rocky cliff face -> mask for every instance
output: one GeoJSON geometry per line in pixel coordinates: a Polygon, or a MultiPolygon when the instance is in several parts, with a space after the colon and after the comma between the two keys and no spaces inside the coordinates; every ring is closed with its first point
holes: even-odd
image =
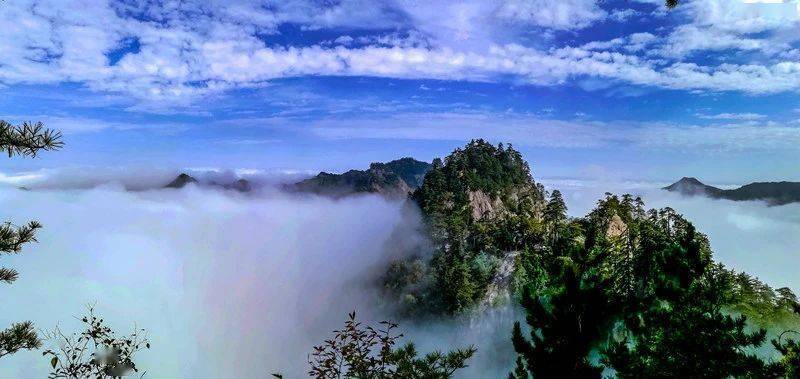
{"type": "Polygon", "coordinates": [[[403,282],[407,279],[394,276],[391,283],[387,283],[399,297],[429,312],[459,313],[482,308],[503,302],[511,296],[511,284],[515,268],[515,258],[525,242],[520,238],[524,233],[520,230],[541,220],[544,206],[544,189],[534,182],[528,166],[517,151],[510,147],[492,145],[482,140],[476,140],[442,160],[436,160],[419,188],[413,193],[411,200],[419,206],[426,224],[428,234],[433,242],[433,257],[426,262],[426,275],[420,277],[428,283],[403,282]]]}
{"type": "Polygon", "coordinates": [[[504,304],[509,304],[512,299],[512,284],[516,268],[516,260],[520,253],[516,252],[509,252],[501,258],[489,283],[485,290],[485,294],[479,304],[479,310],[493,307],[504,304]]]}
{"type": "Polygon", "coordinates": [[[606,237],[609,239],[619,238],[627,233],[627,226],[618,214],[614,214],[608,222],[608,226],[606,230],[606,237]]]}
{"type": "Polygon", "coordinates": [[[487,219],[495,218],[502,213],[505,208],[502,201],[498,198],[492,199],[489,195],[482,191],[478,190],[479,191],[468,191],[468,205],[471,210],[471,215],[474,220],[487,219]]]}

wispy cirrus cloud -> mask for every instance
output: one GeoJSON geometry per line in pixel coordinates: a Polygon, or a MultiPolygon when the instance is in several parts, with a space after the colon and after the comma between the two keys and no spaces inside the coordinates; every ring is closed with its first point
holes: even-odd
{"type": "Polygon", "coordinates": [[[710,115],[704,114],[697,114],[698,118],[710,120],[737,120],[744,121],[761,120],[767,118],[767,116],[762,114],[752,113],[722,113],[718,114],[714,114],[710,115]]]}
{"type": "Polygon", "coordinates": [[[665,122],[597,121],[586,120],[583,114],[571,119],[557,119],[529,113],[463,110],[447,112],[398,112],[391,115],[350,115],[346,117],[315,120],[284,118],[237,119],[222,121],[227,124],[248,125],[276,130],[291,129],[317,137],[334,140],[371,139],[382,140],[449,141],[465,142],[477,138],[487,138],[496,142],[512,142],[523,146],[565,149],[637,149],[641,151],[687,151],[712,153],[758,151],[800,151],[800,125],[770,122],[748,114],[722,114],[710,116],[710,120],[726,122],[705,125],[665,122]]]}
{"type": "Polygon", "coordinates": [[[49,128],[60,131],[65,134],[85,133],[94,132],[111,129],[118,130],[149,129],[156,129],[162,132],[175,132],[184,130],[188,127],[186,124],[171,122],[160,123],[146,122],[128,122],[114,121],[98,118],[66,116],[56,116],[44,114],[37,114],[35,115],[0,115],[0,119],[14,123],[33,122],[41,122],[49,128]]]}

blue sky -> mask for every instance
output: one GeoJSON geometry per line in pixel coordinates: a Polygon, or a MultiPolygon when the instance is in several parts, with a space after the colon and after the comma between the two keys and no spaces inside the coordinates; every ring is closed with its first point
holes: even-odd
{"type": "Polygon", "coordinates": [[[526,155],[536,176],[669,181],[688,174],[719,184],[760,180],[800,180],[800,27],[800,4],[795,0],[687,0],[676,10],[668,12],[658,0],[601,1],[586,0],[376,1],[247,1],[243,2],[65,1],[6,0],[0,8],[0,118],[15,122],[40,120],[65,132],[66,149],[34,160],[2,161],[1,171],[23,171],[57,167],[205,167],[311,171],[339,171],[404,156],[427,160],[444,155],[473,137],[514,144],[526,155]]]}

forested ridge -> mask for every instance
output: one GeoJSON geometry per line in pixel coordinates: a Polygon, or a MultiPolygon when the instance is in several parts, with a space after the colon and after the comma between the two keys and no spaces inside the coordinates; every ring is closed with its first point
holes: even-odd
{"type": "Polygon", "coordinates": [[[607,194],[586,217],[568,218],[567,207],[558,189],[548,192],[534,181],[530,168],[515,148],[476,140],[441,160],[435,160],[421,187],[409,199],[420,208],[434,251],[391,263],[383,280],[384,289],[401,305],[403,317],[422,318],[432,315],[468,316],[504,301],[520,305],[527,315],[527,326],[518,325],[513,332],[513,344],[520,358],[512,377],[599,377],[610,372],[622,377],[791,377],[797,368],[797,346],[792,332],[768,337],[766,329],[786,331],[800,325],[797,297],[789,288],[772,288],[746,273],[736,272],[715,261],[707,237],[673,209],[648,209],[640,197],[607,194]],[[777,346],[777,355],[771,359],[756,355],[758,348],[777,346]]]}

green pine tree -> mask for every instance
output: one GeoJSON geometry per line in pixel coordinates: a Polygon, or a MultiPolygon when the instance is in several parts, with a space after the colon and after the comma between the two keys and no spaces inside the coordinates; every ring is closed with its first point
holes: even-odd
{"type": "Polygon", "coordinates": [[[602,368],[590,362],[589,355],[596,345],[605,337],[613,312],[614,305],[604,289],[608,284],[591,268],[596,263],[586,260],[586,251],[571,245],[572,250],[560,257],[561,269],[557,276],[550,279],[551,287],[534,294],[535,289],[529,287],[522,295],[522,305],[526,314],[526,320],[531,329],[529,339],[524,337],[520,323],[515,324],[511,339],[520,359],[515,373],[511,374],[513,378],[524,378],[522,366],[535,378],[567,377],[582,378],[601,378],[602,368]]]}
{"type": "MultiPolygon", "coordinates": [[[[634,295],[624,299],[623,318],[625,327],[621,338],[611,341],[602,353],[602,362],[616,371],[619,377],[650,377],[654,378],[673,377],[750,377],[764,375],[765,363],[752,354],[744,353],[750,348],[756,348],[764,343],[766,330],[747,331],[747,317],[734,317],[723,312],[724,308],[729,302],[729,280],[715,270],[710,257],[703,252],[702,241],[691,224],[687,224],[672,243],[654,250],[645,249],[634,258],[636,285],[634,295]]],[[[649,233],[642,235],[655,237],[659,234],[649,233]]]]}

